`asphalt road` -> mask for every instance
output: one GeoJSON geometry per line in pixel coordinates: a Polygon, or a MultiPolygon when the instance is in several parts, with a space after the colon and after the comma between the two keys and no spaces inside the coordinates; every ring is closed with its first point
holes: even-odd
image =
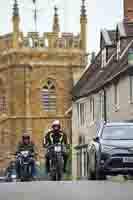
{"type": "Polygon", "coordinates": [[[0,200],[120,200],[133,200],[133,183],[128,182],[122,183],[113,182],[109,181],[101,182],[90,181],[70,182],[48,182],[43,182],[21,183],[1,183],[0,186],[0,200]]]}

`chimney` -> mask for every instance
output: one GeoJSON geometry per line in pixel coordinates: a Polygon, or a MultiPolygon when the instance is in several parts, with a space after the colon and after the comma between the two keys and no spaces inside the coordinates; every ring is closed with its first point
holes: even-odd
{"type": "Polygon", "coordinates": [[[124,20],[127,21],[133,21],[133,0],[124,0],[124,20]]]}

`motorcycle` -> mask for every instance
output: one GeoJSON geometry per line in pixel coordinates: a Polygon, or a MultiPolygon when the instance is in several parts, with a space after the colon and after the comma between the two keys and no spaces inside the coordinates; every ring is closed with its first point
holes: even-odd
{"type": "Polygon", "coordinates": [[[20,180],[23,181],[29,181],[33,179],[32,174],[32,168],[31,163],[33,160],[33,155],[28,151],[21,151],[17,156],[17,161],[19,162],[20,170],[20,180]]]}
{"type": "Polygon", "coordinates": [[[51,180],[56,181],[60,181],[62,178],[63,177],[64,161],[63,155],[66,151],[66,149],[64,145],[60,144],[53,144],[55,145],[51,145],[48,147],[48,151],[50,156],[49,163],[50,161],[49,165],[50,163],[50,174],[51,180]]]}
{"type": "Polygon", "coordinates": [[[14,161],[12,164],[11,162],[11,164],[7,169],[5,176],[5,181],[8,182],[17,182],[17,176],[16,169],[16,165],[14,161]]]}

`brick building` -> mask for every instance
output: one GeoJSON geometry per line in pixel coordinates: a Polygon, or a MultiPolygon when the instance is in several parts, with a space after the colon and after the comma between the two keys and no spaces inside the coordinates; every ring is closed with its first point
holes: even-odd
{"type": "Polygon", "coordinates": [[[86,65],[86,33],[87,21],[85,5],[85,0],[82,0],[80,22],[80,32],[77,36],[72,33],[64,33],[60,31],[60,26],[58,12],[56,7],[53,19],[53,31],[45,33],[41,36],[36,32],[29,32],[26,37],[20,29],[20,24],[21,18],[19,14],[19,8],[17,0],[14,0],[12,23],[12,32],[6,35],[0,36],[0,166],[2,166],[14,151],[17,143],[21,135],[25,130],[31,132],[33,139],[38,147],[40,158],[43,158],[42,149],[42,139],[44,134],[50,126],[54,119],[60,119],[63,128],[67,133],[70,139],[71,137],[71,114],[67,111],[72,105],[71,89],[78,79],[82,71],[86,65]]]}

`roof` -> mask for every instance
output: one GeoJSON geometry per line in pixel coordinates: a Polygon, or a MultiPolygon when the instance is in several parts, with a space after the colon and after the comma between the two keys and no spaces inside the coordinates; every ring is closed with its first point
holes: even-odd
{"type": "MultiPolygon", "coordinates": [[[[93,64],[90,65],[90,66],[86,72],[75,86],[72,91],[73,96],[73,100],[89,96],[90,94],[98,92],[100,90],[117,78],[119,78],[119,76],[125,73],[131,66],[128,65],[128,52],[130,47],[132,47],[133,49],[133,33],[131,38],[130,36],[130,38],[127,36],[122,44],[122,51],[121,58],[118,62],[116,59],[116,48],[112,49],[112,53],[111,53],[107,63],[105,67],[103,68],[101,68],[101,58],[100,60],[101,55],[101,51],[100,51],[95,60],[93,64]]],[[[110,31],[109,33],[113,39],[114,37],[115,39],[115,31],[110,31]]],[[[126,29],[128,29],[128,24],[126,24],[126,29]]]]}

